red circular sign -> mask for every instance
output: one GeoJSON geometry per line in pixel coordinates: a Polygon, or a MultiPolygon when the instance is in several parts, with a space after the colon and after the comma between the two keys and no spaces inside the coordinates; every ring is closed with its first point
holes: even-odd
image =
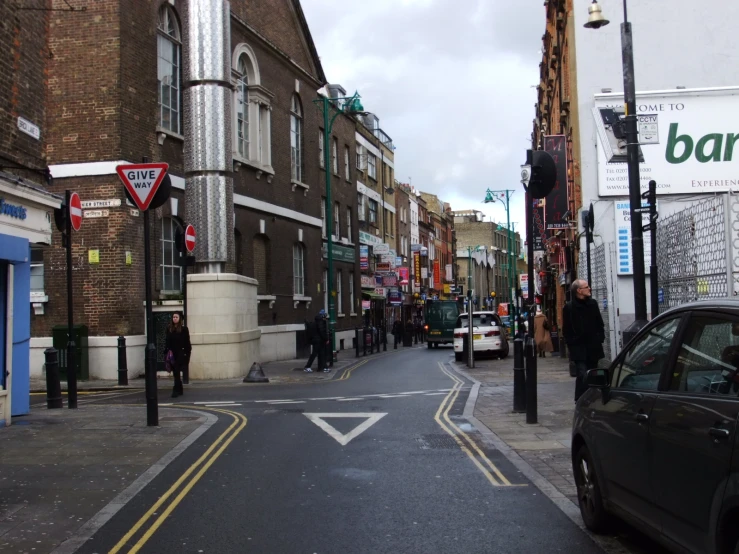
{"type": "Polygon", "coordinates": [[[188,224],[185,231],[185,245],[188,252],[192,252],[195,248],[196,240],[196,232],[194,226],[190,224],[188,224]]]}
{"type": "Polygon", "coordinates": [[[71,227],[76,231],[80,231],[83,216],[82,211],[81,201],[79,196],[76,192],[72,192],[70,196],[68,211],[71,223],[71,227]]]}

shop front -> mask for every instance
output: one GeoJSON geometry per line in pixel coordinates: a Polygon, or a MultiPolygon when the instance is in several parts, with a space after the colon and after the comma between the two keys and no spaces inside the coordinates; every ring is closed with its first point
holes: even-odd
{"type": "Polygon", "coordinates": [[[0,173],[0,427],[11,424],[11,416],[27,414],[30,410],[29,394],[30,388],[29,360],[30,354],[30,315],[32,307],[38,312],[43,312],[43,305],[49,300],[43,290],[43,267],[32,263],[32,246],[51,244],[51,225],[54,215],[54,208],[61,208],[62,200],[39,187],[27,184],[13,175],[0,173]]]}

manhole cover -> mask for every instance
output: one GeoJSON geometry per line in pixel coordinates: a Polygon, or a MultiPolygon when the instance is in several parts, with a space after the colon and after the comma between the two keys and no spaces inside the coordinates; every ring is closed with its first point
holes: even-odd
{"type": "Polygon", "coordinates": [[[170,416],[166,417],[163,417],[159,418],[161,422],[162,421],[193,421],[199,419],[197,416],[170,416]]]}
{"type": "Polygon", "coordinates": [[[445,434],[430,434],[415,438],[422,449],[457,449],[458,445],[454,438],[445,434]]]}

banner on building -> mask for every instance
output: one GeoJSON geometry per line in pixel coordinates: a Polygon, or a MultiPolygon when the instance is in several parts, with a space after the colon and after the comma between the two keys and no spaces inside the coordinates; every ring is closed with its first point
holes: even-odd
{"type": "Polygon", "coordinates": [[[407,267],[400,267],[398,270],[399,280],[400,280],[399,284],[402,285],[408,285],[409,281],[409,268],[407,267]]]}
{"type": "Polygon", "coordinates": [[[445,269],[445,280],[449,282],[453,281],[453,277],[452,264],[446,264],[445,269]]]}
{"type": "Polygon", "coordinates": [[[451,293],[451,285],[449,284],[444,284],[443,287],[443,291],[444,295],[450,295],[451,293]]]}
{"type": "Polygon", "coordinates": [[[397,276],[393,274],[393,275],[382,276],[382,285],[385,287],[396,287],[398,284],[397,276]]]}
{"type": "Polygon", "coordinates": [[[546,239],[545,216],[545,199],[533,199],[533,212],[534,226],[533,239],[534,251],[546,251],[546,239]]]}
{"type": "Polygon", "coordinates": [[[440,261],[438,260],[434,260],[433,265],[433,278],[435,283],[439,283],[441,282],[440,271],[440,261]]]}
{"type": "Polygon", "coordinates": [[[399,291],[390,291],[388,294],[388,301],[390,305],[394,306],[398,306],[402,305],[403,298],[402,297],[402,293],[399,291]]]}
{"type": "Polygon", "coordinates": [[[421,278],[423,279],[427,279],[428,277],[428,270],[426,267],[422,267],[421,270],[421,278]]]}
{"type": "Polygon", "coordinates": [[[369,270],[369,247],[366,245],[359,245],[360,259],[360,270],[369,270]]]}
{"type": "Polygon", "coordinates": [[[522,292],[523,299],[529,299],[529,289],[528,274],[520,274],[519,276],[520,288],[522,292]]]}
{"type": "MultiPolygon", "coordinates": [[[[633,275],[633,260],[631,244],[631,213],[629,200],[621,200],[614,202],[615,213],[614,215],[618,253],[617,275],[633,275]]],[[[643,233],[643,241],[645,245],[644,252],[644,263],[648,271],[651,264],[651,249],[649,248],[651,237],[651,232],[647,231],[643,233]]],[[[645,225],[649,223],[649,212],[641,212],[642,224],[645,225]]],[[[648,208],[648,202],[642,201],[642,208],[648,208]]]]}
{"type": "Polygon", "coordinates": [[[365,275],[361,275],[361,287],[364,288],[374,288],[376,285],[376,281],[374,276],[365,275]]]}
{"type": "Polygon", "coordinates": [[[376,270],[379,271],[390,271],[391,269],[391,264],[386,262],[380,262],[376,264],[376,270]]]}
{"type": "Polygon", "coordinates": [[[566,229],[570,227],[570,224],[564,221],[564,217],[569,208],[567,185],[567,143],[565,135],[553,135],[544,137],[544,151],[550,153],[555,163],[557,180],[553,189],[546,198],[545,217],[546,229],[566,229]]]}
{"type": "Polygon", "coordinates": [[[421,283],[421,269],[420,256],[420,252],[413,252],[414,272],[414,283],[416,287],[420,287],[421,283]]]}

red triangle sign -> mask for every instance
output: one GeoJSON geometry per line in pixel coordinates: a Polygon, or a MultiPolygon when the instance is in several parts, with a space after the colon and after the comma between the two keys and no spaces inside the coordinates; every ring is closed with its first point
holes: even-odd
{"type": "Polygon", "coordinates": [[[115,168],[121,180],[136,204],[141,211],[146,211],[166,174],[168,169],[168,163],[148,163],[144,164],[138,164],[120,165],[115,168]]]}

